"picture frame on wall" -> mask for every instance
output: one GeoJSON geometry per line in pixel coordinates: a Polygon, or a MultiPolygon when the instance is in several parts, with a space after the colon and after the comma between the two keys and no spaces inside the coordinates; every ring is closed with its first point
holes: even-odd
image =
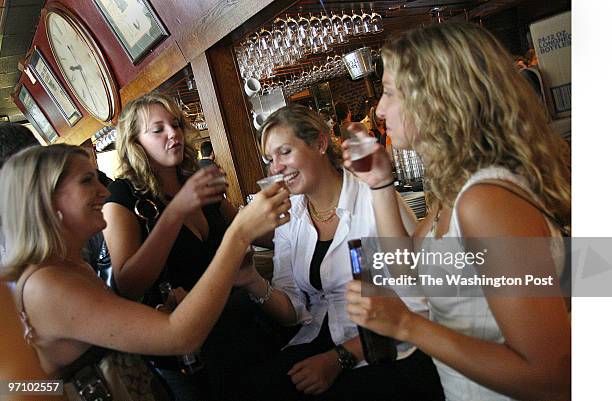
{"type": "Polygon", "coordinates": [[[57,106],[67,123],[72,127],[81,119],[82,115],[74,103],[49,66],[39,49],[35,47],[29,62],[31,69],[49,96],[57,106]]]}
{"type": "Polygon", "coordinates": [[[148,0],[93,0],[97,7],[126,52],[133,64],[139,63],[146,55],[151,50],[164,39],[169,35],[163,24],[151,6],[148,0]]]}
{"type": "Polygon", "coordinates": [[[56,141],[59,136],[29,92],[25,86],[21,85],[18,94],[18,98],[26,110],[26,116],[30,122],[46,143],[50,144],[56,141]]]}

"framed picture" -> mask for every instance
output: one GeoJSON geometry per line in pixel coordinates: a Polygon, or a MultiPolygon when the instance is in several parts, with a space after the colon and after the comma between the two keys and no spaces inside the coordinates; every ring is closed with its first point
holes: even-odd
{"type": "Polygon", "coordinates": [[[82,117],[76,106],[52,71],[38,48],[35,47],[29,64],[36,77],[42,84],[45,90],[54,102],[69,125],[74,126],[82,117]]]}
{"type": "Polygon", "coordinates": [[[28,119],[43,138],[46,143],[49,144],[53,143],[58,137],[57,133],[49,122],[46,117],[25,86],[21,85],[18,96],[26,111],[26,116],[28,119]]]}
{"type": "Polygon", "coordinates": [[[133,63],[136,64],[143,59],[147,52],[169,35],[160,19],[157,16],[147,0],[94,0],[95,3],[133,63]]]}

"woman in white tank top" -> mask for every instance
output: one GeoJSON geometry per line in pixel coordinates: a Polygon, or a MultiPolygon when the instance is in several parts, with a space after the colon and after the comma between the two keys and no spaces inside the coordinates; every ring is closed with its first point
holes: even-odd
{"type": "MultiPolygon", "coordinates": [[[[559,226],[570,225],[569,147],[548,128],[546,114],[529,85],[514,69],[509,54],[490,33],[470,23],[443,23],[409,31],[390,42],[382,51],[385,67],[382,96],[376,113],[386,120],[387,132],[395,147],[415,149],[423,159],[430,190],[435,200],[430,214],[421,223],[414,235],[417,245],[420,238],[429,238],[415,249],[423,251],[451,243],[458,252],[475,251],[474,238],[560,237],[559,226]],[[497,185],[500,181],[510,189],[497,185]]],[[[361,297],[361,282],[352,282],[347,289],[348,311],[353,321],[378,333],[411,343],[435,358],[447,400],[509,400],[514,399],[561,400],[570,399],[571,367],[570,319],[563,300],[560,296],[504,297],[491,296],[488,291],[481,297],[434,296],[424,287],[431,311],[429,320],[414,314],[396,297],[361,297]]],[[[406,237],[396,205],[390,161],[380,146],[374,155],[373,170],[357,175],[371,186],[379,234],[384,237],[406,237]]],[[[488,265],[510,272],[513,267],[531,264],[555,276],[563,257],[561,248],[544,247],[544,255],[535,260],[531,254],[511,253],[511,247],[497,247],[488,250],[488,265]]],[[[441,266],[419,266],[419,274],[425,271],[441,266]]],[[[345,152],[345,165],[350,168],[350,161],[345,152]]]]}

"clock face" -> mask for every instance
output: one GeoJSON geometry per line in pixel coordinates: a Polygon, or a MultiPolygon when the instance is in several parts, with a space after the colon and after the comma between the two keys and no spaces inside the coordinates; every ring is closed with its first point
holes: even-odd
{"type": "Polygon", "coordinates": [[[106,66],[98,54],[95,45],[87,33],[76,20],[67,14],[49,10],[46,17],[46,28],[50,44],[57,63],[64,77],[73,93],[90,114],[101,121],[108,121],[112,119],[115,110],[114,83],[106,66]]]}

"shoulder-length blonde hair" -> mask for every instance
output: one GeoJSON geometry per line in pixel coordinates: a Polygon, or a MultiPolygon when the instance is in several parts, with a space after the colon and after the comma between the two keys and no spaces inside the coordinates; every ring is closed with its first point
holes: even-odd
{"type": "Polygon", "coordinates": [[[184,134],[184,157],[177,169],[180,179],[184,180],[195,172],[198,168],[196,156],[197,152],[191,142],[192,135],[195,131],[177,104],[169,97],[160,93],[149,93],[129,102],[122,111],[117,125],[117,147],[119,163],[118,170],[118,177],[127,179],[132,183],[137,191],[144,193],[150,193],[160,199],[164,198],[161,181],[159,177],[151,166],[148,155],[138,140],[138,136],[146,128],[150,106],[157,104],[166,109],[171,115],[177,119],[184,134]]]}
{"type": "Polygon", "coordinates": [[[297,104],[294,104],[280,108],[267,117],[265,121],[258,131],[259,145],[262,155],[265,154],[265,141],[270,130],[275,127],[280,126],[290,129],[296,137],[300,139],[310,146],[315,146],[321,136],[327,137],[328,143],[326,155],[330,163],[335,169],[340,171],[342,168],[342,157],[338,145],[333,142],[331,138],[331,131],[327,123],[320,114],[304,106],[297,104]]]}
{"type": "Polygon", "coordinates": [[[3,262],[2,277],[11,280],[17,280],[28,265],[39,264],[52,258],[65,257],[66,248],[60,220],[53,205],[53,194],[64,178],[73,157],[78,156],[88,157],[87,151],[77,146],[58,144],[49,146],[28,148],[11,157],[0,171],[0,223],[4,235],[7,254],[3,262]]]}
{"type": "Polygon", "coordinates": [[[385,68],[395,76],[396,86],[402,100],[404,117],[414,120],[418,132],[415,147],[423,158],[432,193],[445,205],[451,206],[464,183],[477,170],[494,165],[502,166],[527,179],[531,189],[549,211],[564,224],[570,223],[570,163],[569,146],[551,131],[547,124],[547,115],[538,98],[525,79],[515,71],[511,57],[503,47],[490,33],[474,24],[449,22],[408,31],[387,43],[382,52],[385,68]]]}

